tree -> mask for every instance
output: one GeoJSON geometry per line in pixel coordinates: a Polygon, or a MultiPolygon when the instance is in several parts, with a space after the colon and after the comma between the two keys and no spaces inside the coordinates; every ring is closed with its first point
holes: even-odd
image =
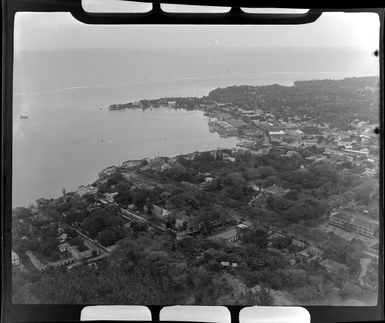
{"type": "Polygon", "coordinates": [[[132,200],[135,205],[139,210],[143,210],[143,208],[147,201],[148,193],[146,190],[138,189],[134,189],[136,190],[132,191],[132,200]]]}
{"type": "Polygon", "coordinates": [[[94,203],[96,202],[96,198],[94,194],[86,194],[84,197],[89,205],[94,203]]]}
{"type": "Polygon", "coordinates": [[[215,160],[213,156],[212,156],[210,152],[200,152],[194,159],[194,161],[198,161],[205,164],[206,163],[210,163],[214,161],[215,160]]]}
{"type": "Polygon", "coordinates": [[[109,246],[115,243],[116,242],[116,238],[115,233],[111,230],[103,230],[105,231],[101,231],[98,235],[98,239],[102,245],[107,246],[109,246]]]}
{"type": "Polygon", "coordinates": [[[341,289],[339,293],[341,297],[343,300],[348,299],[360,299],[362,296],[362,289],[361,287],[354,284],[348,282],[344,282],[343,284],[343,288],[341,289]]]}
{"type": "Polygon", "coordinates": [[[291,190],[285,194],[285,196],[287,199],[294,200],[294,201],[298,200],[299,194],[300,193],[296,190],[291,190]]]}
{"type": "Polygon", "coordinates": [[[264,306],[268,306],[273,305],[274,301],[274,299],[272,295],[271,294],[270,290],[262,285],[261,284],[260,291],[257,292],[257,301],[258,299],[257,305],[264,306]]]}
{"type": "Polygon", "coordinates": [[[379,274],[378,267],[379,269],[378,263],[376,260],[372,260],[368,266],[367,269],[366,273],[363,277],[363,282],[364,280],[365,285],[372,289],[376,291],[378,288],[378,272],[379,274]]]}
{"type": "Polygon", "coordinates": [[[107,181],[107,186],[110,186],[118,184],[118,182],[124,181],[124,178],[122,174],[120,173],[116,173],[110,177],[107,181]]]}
{"type": "Polygon", "coordinates": [[[308,198],[299,200],[296,204],[288,209],[286,213],[287,215],[287,219],[292,223],[302,221],[304,220],[308,222],[314,221],[320,218],[324,213],[327,206],[325,203],[320,203],[319,201],[312,199],[308,198]]]}
{"type": "Polygon", "coordinates": [[[263,178],[266,178],[270,176],[276,176],[277,174],[274,168],[269,166],[259,166],[256,170],[255,176],[263,178]]]}
{"type": "Polygon", "coordinates": [[[267,246],[267,241],[268,235],[266,231],[264,229],[260,228],[253,228],[253,229],[241,231],[239,235],[242,242],[242,243],[246,244],[250,244],[259,249],[265,249],[267,246]]]}
{"type": "Polygon", "coordinates": [[[128,191],[121,191],[116,195],[114,197],[114,201],[120,205],[125,206],[127,206],[132,203],[133,199],[131,191],[127,190],[128,191]]]}
{"type": "Polygon", "coordinates": [[[272,210],[285,210],[289,205],[288,201],[282,196],[278,195],[271,195],[267,197],[266,202],[267,206],[272,210]]]}

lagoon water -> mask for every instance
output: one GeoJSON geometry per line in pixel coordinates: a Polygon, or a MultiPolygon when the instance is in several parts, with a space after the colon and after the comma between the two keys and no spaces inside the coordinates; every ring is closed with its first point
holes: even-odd
{"type": "Polygon", "coordinates": [[[156,98],[168,96],[201,96],[218,87],[243,84],[256,85],[277,83],[288,85],[295,80],[308,79],[341,78],[351,76],[375,75],[377,71],[369,53],[356,50],[323,49],[285,50],[284,60],[280,49],[244,49],[176,49],[130,50],[29,51],[19,52],[14,60],[13,139],[13,206],[28,205],[40,197],[58,197],[64,187],[68,191],[76,189],[78,185],[92,183],[97,177],[97,173],[106,166],[117,165],[125,160],[155,156],[172,156],[193,151],[235,146],[237,138],[222,138],[209,131],[206,117],[199,111],[187,111],[167,109],[112,111],[107,110],[108,104],[128,102],[145,98],[156,98]],[[20,114],[28,115],[30,119],[19,119],[20,114]]]}

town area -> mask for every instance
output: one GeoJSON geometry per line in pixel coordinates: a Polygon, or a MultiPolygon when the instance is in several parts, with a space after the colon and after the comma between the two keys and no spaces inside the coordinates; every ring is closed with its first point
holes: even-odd
{"type": "Polygon", "coordinates": [[[12,231],[13,301],[18,303],[188,304],[261,305],[368,305],[377,303],[379,243],[379,193],[378,78],[348,78],[340,81],[300,81],[289,87],[274,85],[261,87],[241,86],[214,90],[205,98],[164,98],[110,106],[110,111],[129,108],[154,109],[161,107],[202,110],[209,118],[210,130],[222,136],[237,136],[240,142],[231,149],[220,148],[170,157],[155,156],[139,160],[128,160],[100,171],[95,183],[82,185],[72,192],[65,192],[57,199],[38,199],[34,205],[14,209],[12,231]]]}

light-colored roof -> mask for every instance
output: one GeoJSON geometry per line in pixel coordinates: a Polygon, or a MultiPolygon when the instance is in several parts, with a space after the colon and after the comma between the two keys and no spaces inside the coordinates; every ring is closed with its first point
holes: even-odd
{"type": "Polygon", "coordinates": [[[228,230],[217,234],[212,236],[211,239],[229,239],[237,235],[237,230],[234,228],[232,228],[228,230]]]}
{"type": "Polygon", "coordinates": [[[270,130],[269,135],[285,135],[286,133],[282,130],[278,130],[280,131],[271,131],[270,130]]]}
{"type": "Polygon", "coordinates": [[[17,253],[12,250],[12,260],[18,260],[19,258],[17,254],[15,254],[17,253]]]}
{"type": "Polygon", "coordinates": [[[274,194],[278,193],[283,194],[289,191],[290,190],[284,189],[281,187],[274,184],[273,185],[267,188],[263,189],[263,190],[274,194]]]}
{"type": "Polygon", "coordinates": [[[374,223],[372,223],[363,219],[349,215],[345,213],[337,213],[332,215],[331,214],[330,218],[338,219],[339,220],[356,225],[366,228],[370,230],[376,230],[378,226],[374,223]]]}
{"type": "Polygon", "coordinates": [[[153,205],[153,212],[158,216],[163,216],[171,214],[171,212],[166,209],[163,208],[156,205],[153,205]]]}
{"type": "Polygon", "coordinates": [[[347,269],[346,265],[336,262],[330,259],[326,259],[322,261],[321,260],[320,265],[333,271],[337,271],[341,269],[347,269]]]}

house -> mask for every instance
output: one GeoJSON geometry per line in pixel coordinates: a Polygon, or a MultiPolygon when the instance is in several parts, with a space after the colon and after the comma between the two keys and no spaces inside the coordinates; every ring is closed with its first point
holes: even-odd
{"type": "Polygon", "coordinates": [[[235,228],[231,228],[227,230],[213,235],[208,239],[222,241],[234,242],[238,240],[239,238],[238,234],[238,230],[235,228]]]}
{"type": "Polygon", "coordinates": [[[316,146],[318,145],[318,140],[315,138],[310,138],[305,140],[304,139],[303,144],[305,147],[316,146]]]}
{"type": "Polygon", "coordinates": [[[304,257],[307,258],[320,257],[323,253],[323,251],[322,250],[318,248],[313,246],[309,246],[309,247],[298,253],[299,255],[304,257]]]}
{"type": "Polygon", "coordinates": [[[85,185],[81,185],[77,188],[76,193],[77,195],[81,197],[85,195],[91,194],[89,195],[95,195],[97,192],[98,191],[97,188],[93,187],[92,185],[88,185],[84,186],[85,185]]]}
{"type": "Polygon", "coordinates": [[[292,245],[302,248],[304,248],[306,245],[306,243],[300,240],[293,238],[292,241],[292,245]]]}
{"type": "Polygon", "coordinates": [[[326,148],[324,152],[324,154],[328,156],[328,158],[334,161],[343,161],[347,158],[346,154],[340,151],[326,148]]]}
{"type": "Polygon", "coordinates": [[[322,256],[323,252],[322,250],[318,248],[313,246],[309,246],[307,249],[307,251],[309,255],[314,257],[315,256],[322,256]]]}
{"type": "Polygon", "coordinates": [[[237,128],[245,127],[249,125],[248,124],[244,122],[243,121],[238,119],[234,119],[232,118],[233,119],[229,119],[226,121],[234,127],[237,128]]]}
{"type": "Polygon", "coordinates": [[[187,237],[187,236],[186,232],[182,231],[184,232],[177,232],[176,235],[176,240],[179,241],[187,237]]]}
{"type": "Polygon", "coordinates": [[[191,189],[196,190],[198,187],[198,185],[187,181],[181,181],[181,184],[184,185],[187,189],[191,189]]]}
{"type": "Polygon", "coordinates": [[[177,215],[176,214],[175,227],[178,229],[182,229],[188,225],[192,221],[191,217],[188,216],[185,211],[182,211],[182,212],[177,215]]]}
{"type": "Polygon", "coordinates": [[[205,177],[205,183],[211,183],[212,182],[214,178],[212,177],[205,177]]]}
{"type": "Polygon", "coordinates": [[[158,217],[159,218],[164,219],[172,214],[172,212],[159,206],[155,205],[153,205],[152,214],[158,217]]]}
{"type": "Polygon", "coordinates": [[[75,258],[71,257],[69,258],[64,259],[54,262],[48,262],[47,267],[48,268],[57,267],[71,264],[72,263],[75,261],[75,258]]]}
{"type": "Polygon", "coordinates": [[[329,197],[328,202],[328,206],[330,206],[332,208],[336,208],[341,206],[345,204],[346,201],[345,200],[344,196],[341,194],[337,194],[329,197]]]}
{"type": "Polygon", "coordinates": [[[353,157],[369,157],[369,150],[366,148],[360,149],[362,150],[357,150],[349,149],[345,148],[345,152],[349,155],[353,157]]]}
{"type": "Polygon", "coordinates": [[[237,225],[237,228],[241,230],[246,230],[250,228],[247,224],[241,223],[237,225]]]}
{"type": "Polygon", "coordinates": [[[100,172],[99,173],[99,178],[113,175],[114,174],[117,172],[118,168],[117,166],[110,166],[104,169],[100,172]]]}
{"type": "Polygon", "coordinates": [[[326,269],[329,272],[334,272],[343,271],[347,270],[347,266],[343,264],[337,262],[330,259],[325,259],[319,263],[319,265],[326,269]]]}
{"type": "Polygon", "coordinates": [[[297,140],[301,139],[304,135],[304,134],[301,130],[297,129],[295,130],[289,129],[285,131],[287,135],[291,137],[295,140],[297,140]]]}
{"type": "Polygon", "coordinates": [[[149,162],[148,166],[152,169],[159,169],[160,171],[162,164],[163,166],[166,162],[164,157],[156,157],[154,158],[149,160],[149,162]]]}
{"type": "Polygon", "coordinates": [[[49,204],[49,200],[44,198],[40,198],[36,200],[37,207],[40,209],[43,207],[50,205],[49,204]]]}
{"type": "Polygon", "coordinates": [[[262,189],[260,189],[258,181],[252,180],[254,181],[249,181],[248,183],[250,188],[254,190],[255,191],[259,192],[262,189]]]}
{"type": "Polygon", "coordinates": [[[337,213],[337,212],[330,215],[329,220],[329,224],[339,227],[347,231],[352,231],[368,237],[373,237],[378,230],[378,226],[376,223],[370,222],[366,220],[343,213],[337,213]]]}
{"type": "Polygon", "coordinates": [[[229,134],[237,134],[237,128],[236,128],[232,125],[229,123],[225,121],[217,121],[216,125],[218,126],[224,131],[229,134]]]}
{"type": "Polygon", "coordinates": [[[64,233],[63,233],[59,235],[59,239],[60,243],[62,243],[68,238],[68,234],[64,233]]]}
{"type": "Polygon", "coordinates": [[[236,160],[236,158],[231,156],[223,156],[223,158],[221,159],[226,160],[231,162],[235,162],[236,160]]]}
{"type": "Polygon", "coordinates": [[[48,268],[47,265],[42,264],[30,250],[27,250],[25,253],[29,258],[32,264],[37,270],[42,271],[46,270],[48,268]]]}
{"type": "Polygon", "coordinates": [[[223,267],[229,267],[230,266],[230,262],[226,261],[222,261],[221,264],[223,267]]]}
{"type": "Polygon", "coordinates": [[[280,131],[269,131],[269,133],[268,133],[270,137],[274,137],[281,138],[284,136],[286,136],[286,132],[282,130],[278,130],[280,131]]]}
{"type": "Polygon", "coordinates": [[[166,163],[162,164],[160,167],[160,171],[162,172],[168,170],[172,168],[172,166],[166,163]]]}
{"type": "Polygon", "coordinates": [[[294,258],[296,258],[295,254],[289,253],[286,256],[286,258],[291,266],[294,266],[296,263],[296,259],[294,258]]]}
{"type": "Polygon", "coordinates": [[[127,169],[134,169],[141,166],[142,164],[142,160],[130,160],[123,162],[121,165],[122,168],[127,169]]]}
{"type": "MultiPolygon", "coordinates": [[[[59,245],[58,244],[58,249],[62,252],[66,251],[71,254],[72,257],[77,260],[81,260],[86,258],[90,258],[93,254],[93,250],[89,249],[88,249],[84,251],[79,251],[77,247],[78,246],[72,246],[68,243],[66,242],[59,245]]],[[[64,263],[60,265],[63,265],[67,263],[64,263]]],[[[70,259],[69,257],[68,260],[70,259]]]]}
{"type": "Polygon", "coordinates": [[[273,185],[267,188],[261,189],[261,190],[264,194],[271,195],[283,195],[290,191],[288,190],[290,189],[283,189],[282,187],[278,186],[275,184],[273,184],[273,185]]]}
{"type": "Polygon", "coordinates": [[[12,265],[17,266],[20,264],[19,257],[13,250],[12,252],[12,265]]]}
{"type": "Polygon", "coordinates": [[[114,203],[115,202],[114,197],[120,193],[117,192],[113,192],[115,193],[105,193],[104,196],[107,202],[112,203],[114,203]]]}
{"type": "MultiPolygon", "coordinates": [[[[95,203],[88,205],[86,209],[87,209],[88,212],[91,212],[100,208],[101,208],[102,204],[99,202],[95,202],[95,203]]],[[[64,213],[63,214],[64,216],[64,213]]]]}
{"type": "Polygon", "coordinates": [[[184,233],[189,234],[195,233],[200,231],[201,227],[200,224],[197,223],[183,211],[178,215],[176,216],[176,220],[175,225],[178,230],[183,230],[184,233]]]}
{"type": "Polygon", "coordinates": [[[70,247],[70,245],[66,242],[64,243],[62,243],[58,245],[58,248],[60,252],[62,252],[67,251],[70,247]]]}

